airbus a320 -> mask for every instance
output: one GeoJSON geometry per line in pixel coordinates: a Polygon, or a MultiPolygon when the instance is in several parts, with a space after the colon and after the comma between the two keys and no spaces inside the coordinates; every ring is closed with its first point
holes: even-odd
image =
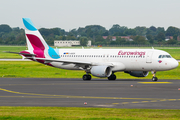
{"type": "MultiPolygon", "coordinates": [[[[157,82],[156,71],[163,71],[170,70],[175,68],[179,65],[178,61],[171,57],[171,55],[165,51],[152,49],[55,49],[49,46],[45,41],[37,29],[32,22],[30,18],[23,18],[23,22],[25,27],[25,35],[28,49],[15,54],[19,54],[24,57],[33,61],[39,62],[46,65],[63,69],[76,70],[83,70],[87,73],[81,78],[84,80],[91,80],[91,75],[102,78],[108,78],[108,80],[116,80],[116,76],[115,73],[122,71],[132,76],[139,77],[146,77],[151,70],[153,75],[152,80],[157,82]]],[[[9,53],[15,53],[14,51],[9,53]]]]}

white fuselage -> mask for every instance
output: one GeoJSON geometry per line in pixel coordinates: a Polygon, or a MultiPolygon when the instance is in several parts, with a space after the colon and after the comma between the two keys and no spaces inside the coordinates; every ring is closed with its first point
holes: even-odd
{"type": "MultiPolygon", "coordinates": [[[[112,66],[112,70],[113,72],[122,71],[163,71],[173,69],[177,67],[178,63],[175,59],[171,57],[169,58],[165,57],[163,58],[159,58],[160,55],[166,55],[171,56],[166,52],[161,50],[149,49],[58,49],[60,58],[57,59],[66,60],[76,61],[91,62],[93,66],[104,65],[112,66]]],[[[51,64],[55,67],[61,68],[64,69],[79,70],[82,69],[75,64],[73,63],[56,62],[51,62],[51,64]]],[[[54,57],[56,56],[52,56],[50,57],[54,57]]]]}

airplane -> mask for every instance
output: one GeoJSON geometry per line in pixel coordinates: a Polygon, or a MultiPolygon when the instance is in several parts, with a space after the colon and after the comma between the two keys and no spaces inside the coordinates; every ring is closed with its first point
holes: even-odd
{"type": "Polygon", "coordinates": [[[119,72],[123,72],[131,75],[137,77],[146,77],[150,71],[153,73],[152,81],[157,81],[156,72],[159,71],[163,71],[170,70],[175,68],[179,65],[178,61],[173,58],[170,54],[166,52],[161,50],[151,49],[55,49],[49,46],[41,35],[37,28],[34,25],[30,18],[23,18],[23,22],[25,27],[25,33],[28,50],[25,50],[18,53],[14,52],[8,52],[18,54],[28,59],[47,65],[63,69],[76,70],[83,70],[87,73],[81,78],[84,80],[91,80],[91,75],[102,78],[108,78],[108,80],[116,80],[116,75],[113,73],[119,72]]]}

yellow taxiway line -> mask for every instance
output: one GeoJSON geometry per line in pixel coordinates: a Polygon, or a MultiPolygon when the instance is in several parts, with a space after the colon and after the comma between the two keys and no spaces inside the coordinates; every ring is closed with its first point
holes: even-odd
{"type": "Polygon", "coordinates": [[[146,84],[172,84],[172,82],[139,82],[137,83],[146,84]]]}
{"type": "Polygon", "coordinates": [[[56,95],[44,94],[30,93],[26,93],[13,91],[1,88],[0,87],[0,91],[2,91],[16,94],[23,95],[37,96],[40,97],[38,96],[49,98],[81,98],[86,99],[84,98],[97,99],[119,99],[134,100],[161,100],[157,98],[131,98],[117,97],[97,97],[93,96],[95,97],[91,96],[78,96],[64,95],[56,95]]]}

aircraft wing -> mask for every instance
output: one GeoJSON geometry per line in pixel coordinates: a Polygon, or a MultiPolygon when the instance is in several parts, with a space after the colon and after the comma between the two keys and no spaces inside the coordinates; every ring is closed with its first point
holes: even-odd
{"type": "MultiPolygon", "coordinates": [[[[43,60],[47,62],[60,62],[67,63],[72,64],[70,63],[79,64],[85,64],[90,65],[93,63],[89,62],[80,61],[66,60],[53,59],[49,58],[36,58],[38,57],[34,58],[34,59],[39,60],[43,60]]],[[[28,58],[28,57],[27,56],[27,58],[28,58]]],[[[31,56],[31,58],[32,58],[32,57],[31,56]]]]}
{"type": "MultiPolygon", "coordinates": [[[[38,57],[34,58],[34,59],[39,60],[43,60],[47,63],[54,62],[62,62],[68,64],[75,64],[88,65],[96,66],[97,65],[101,65],[114,66],[113,64],[109,63],[100,63],[102,64],[98,63],[91,62],[81,61],[67,60],[54,59],[48,58],[36,58],[38,57]]],[[[33,58],[31,57],[25,57],[28,58],[33,58]]]]}

